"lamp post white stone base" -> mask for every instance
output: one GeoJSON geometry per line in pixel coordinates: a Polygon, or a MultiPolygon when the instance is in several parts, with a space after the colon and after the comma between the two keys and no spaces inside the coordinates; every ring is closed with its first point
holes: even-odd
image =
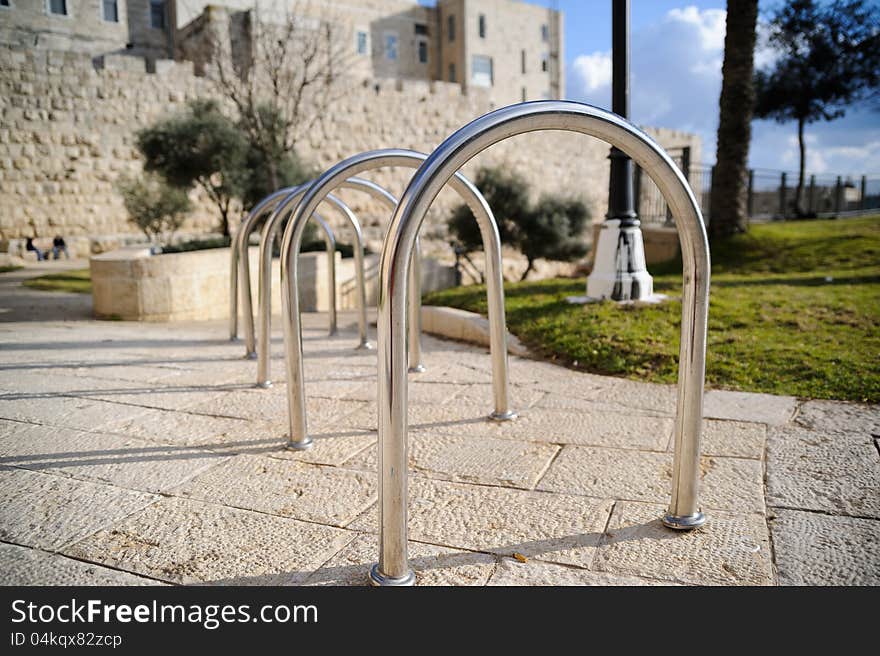
{"type": "Polygon", "coordinates": [[[608,219],[603,222],[596,245],[593,269],[587,280],[587,300],[644,301],[650,302],[660,300],[653,294],[653,279],[647,271],[645,257],[643,240],[638,221],[630,220],[623,222],[619,219],[608,219]]]}

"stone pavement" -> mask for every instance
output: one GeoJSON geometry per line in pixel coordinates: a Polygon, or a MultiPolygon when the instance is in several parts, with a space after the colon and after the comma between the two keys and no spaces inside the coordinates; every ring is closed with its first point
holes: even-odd
{"type": "Polygon", "coordinates": [[[69,270],[90,268],[88,261],[83,259],[60,259],[29,263],[26,267],[10,272],[0,274],[0,323],[11,322],[30,322],[56,320],[83,320],[91,318],[91,295],[60,292],[37,291],[21,286],[22,281],[44,275],[64,272],[69,270]]]}
{"type": "MultiPolygon", "coordinates": [[[[224,323],[152,324],[86,321],[13,322],[0,325],[0,584],[365,584],[369,564],[376,558],[375,354],[357,351],[352,315],[342,315],[343,334],[327,339],[322,316],[306,315],[304,336],[310,429],[318,444],[308,453],[284,450],[287,424],[283,382],[268,390],[253,389],[256,363],[241,359],[243,347],[226,339],[224,323]]],[[[671,478],[673,387],[577,373],[546,363],[512,357],[513,397],[521,418],[500,426],[485,419],[491,408],[490,363],[485,349],[424,337],[427,372],[411,376],[411,453],[410,518],[411,559],[421,585],[880,584],[880,412],[877,407],[720,391],[707,392],[702,489],[709,524],[694,533],[676,534],[659,525],[671,478]]],[[[283,374],[281,339],[276,333],[273,364],[276,379],[283,374]]]]}

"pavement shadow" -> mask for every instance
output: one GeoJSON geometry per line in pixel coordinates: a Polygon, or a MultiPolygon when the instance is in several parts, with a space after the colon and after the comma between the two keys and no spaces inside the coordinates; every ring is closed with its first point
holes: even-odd
{"type": "MultiPolygon", "coordinates": [[[[286,435],[262,439],[227,441],[197,445],[166,445],[155,443],[148,445],[109,449],[99,449],[87,451],[74,451],[0,456],[0,467],[19,467],[34,470],[73,467],[199,459],[246,454],[271,456],[272,452],[285,453],[286,435]]],[[[365,431],[353,429],[349,430],[314,434],[315,440],[330,440],[337,438],[369,435],[365,431]]],[[[143,441],[143,438],[130,435],[122,435],[108,432],[103,434],[143,441]]]]}
{"type": "MultiPolygon", "coordinates": [[[[50,392],[15,392],[3,394],[0,398],[8,400],[47,399],[62,397],[73,397],[97,400],[105,400],[101,397],[112,396],[126,396],[144,394],[167,394],[197,392],[215,392],[249,390],[256,388],[253,383],[230,383],[229,384],[211,385],[158,386],[97,389],[65,390],[50,392]]],[[[156,409],[171,410],[167,408],[158,408],[156,409]]],[[[176,411],[186,411],[182,408],[176,411]]]]}
{"type": "MultiPolygon", "coordinates": [[[[530,559],[540,560],[543,555],[580,547],[595,547],[624,542],[634,542],[646,539],[674,539],[676,535],[667,529],[652,530],[660,525],[659,519],[651,522],[630,525],[617,530],[613,534],[592,532],[538,540],[525,541],[492,548],[486,550],[426,556],[415,556],[409,559],[410,565],[417,573],[491,564],[504,557],[511,557],[515,554],[524,554],[530,559]]],[[[266,585],[268,580],[279,581],[286,580],[288,585],[318,585],[341,586],[369,586],[368,573],[376,558],[372,555],[362,562],[322,568],[316,571],[295,571],[264,575],[235,577],[202,582],[197,585],[266,585]]]]}

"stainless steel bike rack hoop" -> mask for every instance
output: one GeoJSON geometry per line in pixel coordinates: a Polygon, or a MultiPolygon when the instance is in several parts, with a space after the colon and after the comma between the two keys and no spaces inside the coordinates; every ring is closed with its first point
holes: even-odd
{"type": "MultiPolygon", "coordinates": [[[[252,289],[250,272],[248,248],[250,237],[262,218],[272,214],[279,204],[291,194],[307,187],[308,184],[280,189],[267,196],[254,207],[241,223],[231,242],[230,291],[230,341],[237,341],[238,301],[240,296],[244,322],[245,344],[245,359],[258,359],[254,314],[251,293],[252,289]]],[[[336,330],[335,299],[329,316],[330,334],[335,334],[336,330]]],[[[335,258],[328,268],[328,278],[331,274],[335,281],[335,258]]],[[[335,296],[335,287],[329,292],[335,296]]]]}
{"type": "Polygon", "coordinates": [[[272,211],[278,203],[292,191],[296,188],[290,187],[275,191],[261,200],[240,223],[239,228],[231,240],[230,254],[231,258],[230,269],[230,341],[238,341],[238,296],[241,259],[244,258],[248,295],[244,296],[242,302],[245,320],[246,357],[255,358],[255,340],[252,304],[250,294],[249,258],[247,248],[241,246],[248,243],[250,235],[261,218],[272,211]]]}
{"type": "Polygon", "coordinates": [[[673,529],[693,529],[706,521],[698,505],[699,463],[710,272],[709,248],[700,209],[686,180],[665,151],[646,134],[615,114],[584,104],[562,101],[540,101],[505,107],[472,121],[445,140],[417,171],[403,195],[385,237],[380,264],[381,281],[378,317],[379,560],[370,571],[370,581],[377,585],[413,585],[415,578],[407,559],[407,420],[406,317],[408,266],[418,231],[430,206],[442,188],[459,169],[480,152],[509,137],[534,131],[557,130],[576,132],[604,140],[633,158],[658,186],[676,221],[683,261],[682,325],[675,433],[675,449],[671,501],[663,523],[673,529]]]}
{"type": "MultiPolygon", "coordinates": [[[[413,271],[409,297],[410,301],[410,317],[416,319],[409,322],[410,327],[408,347],[409,351],[409,371],[413,373],[419,373],[425,370],[421,362],[420,335],[420,315],[421,293],[420,266],[421,256],[418,237],[413,256],[413,271]]],[[[386,206],[392,215],[397,206],[397,199],[385,189],[374,182],[360,178],[354,177],[346,180],[339,187],[365,192],[386,206]]],[[[364,348],[373,348],[373,344],[367,344],[364,348]]]]}
{"type": "MultiPolygon", "coordinates": [[[[310,185],[306,184],[296,188],[279,203],[264,224],[261,235],[259,257],[258,306],[259,339],[257,341],[257,356],[258,364],[257,387],[267,388],[271,386],[270,373],[271,335],[271,284],[272,246],[278,230],[284,219],[289,217],[294,208],[310,185]]],[[[368,348],[372,346],[367,339],[367,313],[365,289],[362,230],[358,219],[346,204],[329,193],[325,200],[331,204],[349,224],[354,233],[354,254],[357,285],[358,317],[360,336],[360,347],[368,348]]],[[[336,334],[335,282],[333,287],[330,291],[331,311],[331,335],[336,334]]],[[[335,259],[333,267],[328,267],[328,271],[333,271],[335,267],[335,259]]]]}
{"type": "MultiPolygon", "coordinates": [[[[287,354],[287,371],[290,432],[289,448],[300,449],[310,448],[314,442],[308,434],[305,404],[305,392],[302,357],[302,342],[298,292],[297,257],[306,219],[319,205],[328,194],[345,183],[348,179],[364,171],[393,166],[419,167],[427,158],[423,153],[400,149],[389,149],[362,153],[337,164],[316,179],[300,202],[285,229],[281,249],[281,265],[284,338],[287,354]]],[[[488,205],[477,189],[461,173],[453,173],[446,181],[465,200],[477,218],[484,243],[490,328],[490,348],[493,371],[493,385],[495,409],[490,418],[501,421],[514,418],[517,414],[510,409],[506,334],[501,269],[501,246],[496,223],[488,205]]],[[[412,259],[415,250],[417,234],[415,234],[408,257],[412,259]]],[[[415,268],[406,266],[407,273],[415,268]]],[[[411,312],[413,303],[407,302],[411,312]]]]}

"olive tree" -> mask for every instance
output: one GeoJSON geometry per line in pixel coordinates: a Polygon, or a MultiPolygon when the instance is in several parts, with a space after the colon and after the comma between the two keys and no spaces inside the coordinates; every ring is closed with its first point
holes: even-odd
{"type": "MultiPolygon", "coordinates": [[[[586,254],[587,248],[582,235],[589,224],[590,215],[586,206],[577,200],[544,195],[536,204],[530,201],[528,184],[520,175],[495,168],[486,167],[478,171],[475,184],[486,199],[496,219],[502,243],[518,250],[526,257],[527,266],[520,279],[525,280],[539,258],[566,261],[572,261],[586,254]]],[[[467,205],[460,205],[454,209],[447,223],[454,246],[466,252],[482,249],[482,238],[475,218],[467,205]]]]}

